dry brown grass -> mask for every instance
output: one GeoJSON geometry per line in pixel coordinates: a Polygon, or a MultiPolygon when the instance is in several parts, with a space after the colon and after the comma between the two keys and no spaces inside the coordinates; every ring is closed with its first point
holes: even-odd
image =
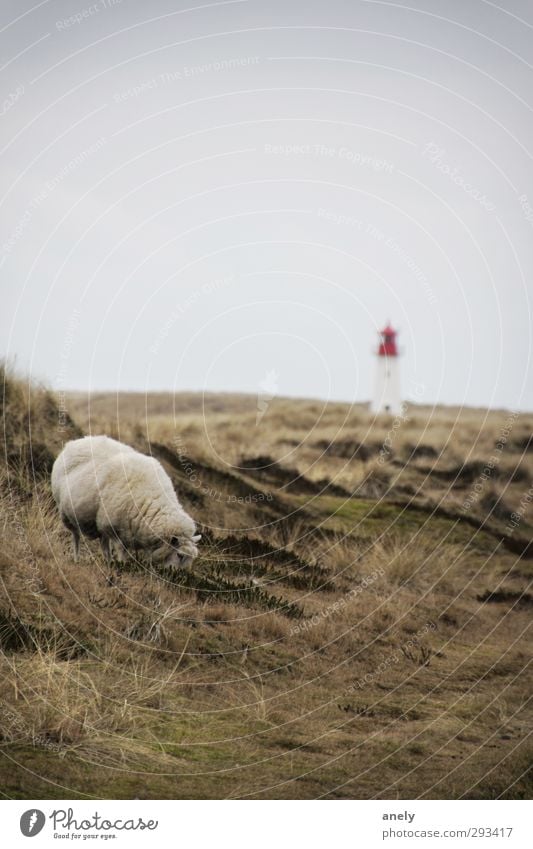
{"type": "Polygon", "coordinates": [[[52,398],[44,389],[22,387],[11,375],[5,404],[5,451],[0,506],[0,667],[5,682],[0,720],[2,784],[7,795],[22,797],[283,798],[522,797],[531,791],[524,774],[531,709],[527,674],[531,563],[510,545],[531,536],[532,508],[523,500],[531,481],[531,456],[526,450],[532,422],[525,416],[516,419],[494,470],[465,516],[460,510],[492,453],[508,413],[417,409],[396,431],[384,463],[379,457],[392,423],[372,420],[362,407],[276,399],[257,428],[255,399],[236,396],[95,396],[89,410],[83,396],[70,397],[68,433],[59,433],[52,398]],[[95,544],[85,543],[82,562],[75,564],[49,494],[48,468],[63,439],[75,434],[76,426],[95,433],[106,432],[161,458],[182,499],[205,531],[201,555],[191,572],[170,576],[153,572],[141,563],[106,567],[95,544]],[[518,527],[504,539],[507,510],[525,504],[518,527]],[[49,460],[41,467],[33,461],[34,433],[49,460]]]}

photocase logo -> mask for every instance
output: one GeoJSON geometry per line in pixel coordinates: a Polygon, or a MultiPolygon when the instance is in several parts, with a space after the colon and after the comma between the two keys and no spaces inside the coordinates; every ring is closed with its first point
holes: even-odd
{"type": "Polygon", "coordinates": [[[277,382],[278,376],[276,370],[269,370],[264,378],[259,384],[259,391],[257,397],[257,403],[256,426],[258,425],[265,414],[269,406],[269,404],[276,395],[278,390],[278,386],[277,382]]]}
{"type": "Polygon", "coordinates": [[[30,809],[23,813],[20,819],[20,828],[23,835],[29,837],[33,837],[40,833],[45,823],[46,819],[45,815],[41,810],[35,809],[30,809]]]}

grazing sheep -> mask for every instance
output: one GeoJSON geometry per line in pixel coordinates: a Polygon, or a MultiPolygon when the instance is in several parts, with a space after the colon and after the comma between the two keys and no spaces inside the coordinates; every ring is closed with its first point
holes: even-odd
{"type": "Polygon", "coordinates": [[[130,447],[105,436],[96,436],[69,441],[55,462],[52,471],[52,491],[63,523],[72,532],[74,557],[77,562],[79,553],[80,533],[90,538],[99,538],[105,558],[109,561],[111,554],[110,543],[115,542],[119,561],[123,559],[127,549],[144,550],[151,554],[152,561],[167,566],[189,566],[198,554],[197,543],[200,538],[193,520],[182,508],[174,491],[170,478],[157,460],[139,453],[130,447]]]}

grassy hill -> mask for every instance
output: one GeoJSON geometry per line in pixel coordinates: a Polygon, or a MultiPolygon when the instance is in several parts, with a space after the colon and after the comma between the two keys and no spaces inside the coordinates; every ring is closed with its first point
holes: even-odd
{"type": "Polygon", "coordinates": [[[529,729],[532,722],[529,679],[533,510],[532,417],[510,413],[412,407],[402,419],[373,421],[364,407],[274,398],[262,410],[251,395],[72,394],[60,411],[51,393],[4,373],[0,575],[0,663],[4,685],[0,699],[0,783],[5,796],[19,798],[494,798],[531,796],[529,729]],[[81,563],[72,562],[69,539],[57,516],[50,494],[49,471],[62,443],[83,433],[107,433],[161,459],[183,503],[202,529],[201,555],[190,572],[157,573],[132,559],[126,568],[104,564],[97,544],[85,541],[81,563]]]}

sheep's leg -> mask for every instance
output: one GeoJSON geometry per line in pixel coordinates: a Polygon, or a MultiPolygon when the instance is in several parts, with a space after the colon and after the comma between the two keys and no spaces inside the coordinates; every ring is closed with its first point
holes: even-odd
{"type": "Polygon", "coordinates": [[[110,547],[110,542],[108,537],[104,535],[100,537],[100,543],[103,555],[107,563],[109,563],[111,558],[110,547]]]}
{"type": "Polygon", "coordinates": [[[80,535],[79,529],[75,528],[71,528],[72,538],[73,557],[75,562],[77,563],[79,559],[80,535]]]}
{"type": "Polygon", "coordinates": [[[117,560],[121,563],[125,562],[127,558],[127,550],[122,541],[117,538],[115,542],[114,548],[117,560]]]}

